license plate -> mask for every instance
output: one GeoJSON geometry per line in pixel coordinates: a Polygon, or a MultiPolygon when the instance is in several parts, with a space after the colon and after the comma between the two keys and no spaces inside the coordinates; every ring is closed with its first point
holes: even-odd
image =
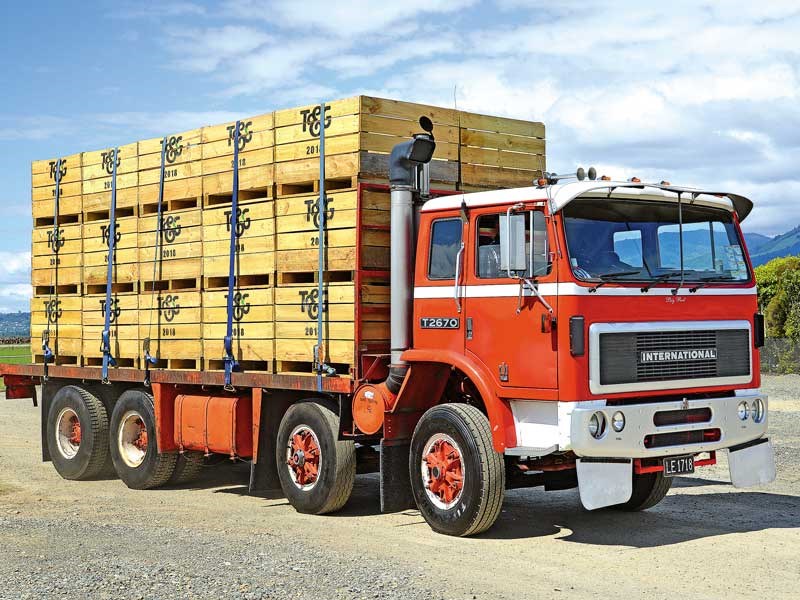
{"type": "Polygon", "coordinates": [[[664,476],[668,477],[672,477],[677,475],[681,475],[694,473],[694,455],[688,455],[686,456],[681,456],[667,457],[663,459],[664,476]]]}

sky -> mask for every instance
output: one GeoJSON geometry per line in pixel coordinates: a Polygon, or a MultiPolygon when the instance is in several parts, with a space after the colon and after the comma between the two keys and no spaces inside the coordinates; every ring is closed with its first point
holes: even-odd
{"type": "Polygon", "coordinates": [[[749,196],[757,206],[744,225],[745,231],[776,235],[800,224],[800,4],[795,0],[705,2],[677,0],[666,2],[571,0],[401,0],[300,0],[138,0],[64,2],[40,0],[33,2],[2,2],[0,15],[0,312],[26,309],[30,292],[30,163],[34,160],[102,148],[283,108],[362,93],[545,122],[548,170],[564,173],[592,165],[614,178],[639,178],[733,191],[749,196]]]}

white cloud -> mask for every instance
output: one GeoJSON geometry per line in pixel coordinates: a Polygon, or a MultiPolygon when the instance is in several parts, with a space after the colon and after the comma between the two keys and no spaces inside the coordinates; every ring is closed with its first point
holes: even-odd
{"type": "Polygon", "coordinates": [[[30,273],[31,259],[31,252],[14,252],[0,251],[0,282],[17,281],[22,277],[26,276],[30,273]]]}
{"type": "Polygon", "coordinates": [[[294,0],[227,0],[225,13],[248,19],[263,19],[276,28],[300,30],[311,35],[321,31],[329,35],[342,37],[384,30],[397,23],[415,19],[418,15],[427,14],[439,15],[456,12],[474,4],[476,0],[407,0],[400,2],[365,0],[351,0],[347,2],[332,2],[328,0],[305,0],[301,2],[294,0]]]}
{"type": "Polygon", "coordinates": [[[177,57],[174,62],[177,67],[200,72],[212,72],[230,58],[247,54],[252,52],[270,40],[270,36],[260,30],[251,27],[229,25],[221,27],[200,29],[196,28],[169,28],[168,33],[168,45],[177,57]]]}

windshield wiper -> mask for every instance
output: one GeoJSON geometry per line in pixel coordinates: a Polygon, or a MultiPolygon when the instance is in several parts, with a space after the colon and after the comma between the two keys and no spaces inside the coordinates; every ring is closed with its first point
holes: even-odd
{"type": "Polygon", "coordinates": [[[651,288],[660,283],[664,282],[673,277],[681,276],[682,272],[672,272],[664,274],[658,276],[641,288],[641,293],[647,293],[651,288]]]}
{"type": "Polygon", "coordinates": [[[732,276],[727,276],[713,275],[699,278],[700,283],[688,289],[690,293],[694,293],[698,290],[712,283],[719,281],[731,281],[737,279],[732,276]]]}
{"type": "Polygon", "coordinates": [[[638,270],[631,270],[627,271],[620,271],[602,274],[596,276],[593,278],[602,280],[596,284],[593,288],[588,291],[591,293],[596,292],[597,289],[610,282],[615,281],[618,277],[638,274],[642,271],[638,270]]]}

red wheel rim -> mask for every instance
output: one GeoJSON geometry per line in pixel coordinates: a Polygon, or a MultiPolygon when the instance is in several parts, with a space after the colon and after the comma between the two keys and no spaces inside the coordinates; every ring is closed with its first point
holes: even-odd
{"type": "Polygon", "coordinates": [[[451,508],[457,504],[461,498],[463,491],[465,477],[462,464],[462,454],[458,445],[451,437],[444,434],[436,434],[429,439],[425,446],[422,459],[422,475],[428,497],[434,505],[445,510],[451,508]]]}
{"type": "Polygon", "coordinates": [[[56,420],[56,446],[60,454],[67,459],[71,459],[75,457],[81,444],[82,438],[82,430],[79,418],[73,409],[67,407],[61,410],[56,420]]]}
{"type": "Polygon", "coordinates": [[[318,482],[321,462],[321,450],[318,438],[311,428],[305,425],[299,425],[292,431],[287,445],[286,462],[292,480],[299,489],[310,490],[318,482]]]}

